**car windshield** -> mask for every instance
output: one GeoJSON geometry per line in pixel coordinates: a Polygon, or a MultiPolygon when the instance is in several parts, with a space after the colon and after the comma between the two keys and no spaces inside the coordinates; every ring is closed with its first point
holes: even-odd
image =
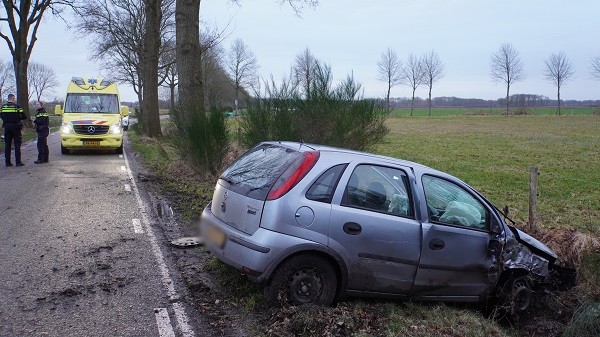
{"type": "Polygon", "coordinates": [[[119,114],[119,107],[117,95],[113,94],[81,93],[73,93],[67,95],[64,113],[92,113],[115,114],[119,114]]]}

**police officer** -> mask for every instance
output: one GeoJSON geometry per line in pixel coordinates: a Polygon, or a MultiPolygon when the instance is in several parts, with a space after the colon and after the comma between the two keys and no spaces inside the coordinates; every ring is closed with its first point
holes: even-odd
{"type": "Polygon", "coordinates": [[[44,163],[49,163],[49,151],[47,142],[47,138],[49,134],[49,117],[41,101],[37,101],[36,106],[37,110],[34,122],[38,138],[37,137],[38,159],[33,162],[37,164],[44,163]]]}
{"type": "Polygon", "coordinates": [[[3,122],[5,145],[5,163],[7,167],[12,166],[11,159],[11,147],[14,141],[15,153],[16,166],[22,166],[24,165],[21,160],[21,148],[22,136],[21,132],[23,125],[21,121],[27,119],[20,106],[15,103],[16,98],[14,94],[8,94],[7,103],[0,108],[0,117],[3,122]]]}

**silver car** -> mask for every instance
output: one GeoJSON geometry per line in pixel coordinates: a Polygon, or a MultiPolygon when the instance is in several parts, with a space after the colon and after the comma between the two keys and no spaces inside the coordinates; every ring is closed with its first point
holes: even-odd
{"type": "Polygon", "coordinates": [[[499,211],[481,195],[462,181],[450,175],[419,164],[377,155],[310,144],[283,142],[265,142],[246,152],[225,170],[218,180],[211,203],[204,210],[201,219],[201,228],[210,250],[222,261],[242,271],[253,281],[267,283],[266,294],[269,302],[275,305],[284,303],[329,305],[343,295],[406,297],[423,300],[460,301],[474,302],[500,298],[518,312],[525,310],[530,304],[533,287],[549,283],[553,279],[566,280],[574,272],[556,265],[557,255],[545,245],[521,231],[506,224],[499,211]]]}

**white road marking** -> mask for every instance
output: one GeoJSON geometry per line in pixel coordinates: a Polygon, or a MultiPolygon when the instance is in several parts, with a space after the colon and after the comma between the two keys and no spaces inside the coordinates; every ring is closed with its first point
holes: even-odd
{"type": "Polygon", "coordinates": [[[140,219],[135,218],[137,219],[132,219],[133,226],[135,234],[136,233],[144,233],[141,223],[140,219]]]}
{"type": "Polygon", "coordinates": [[[128,184],[126,184],[124,185],[125,191],[130,192],[131,192],[131,186],[128,184]]]}
{"type": "Polygon", "coordinates": [[[119,158],[123,158],[123,155],[121,154],[120,153],[119,158]]]}
{"type": "Polygon", "coordinates": [[[193,331],[187,323],[188,319],[184,309],[181,305],[175,302],[179,299],[179,295],[175,289],[173,280],[171,278],[168,268],[166,264],[156,237],[150,224],[146,206],[143,202],[138,189],[137,184],[132,174],[126,153],[123,153],[127,170],[140,211],[142,217],[141,224],[147,235],[150,243],[152,252],[154,255],[158,265],[161,277],[161,281],[169,299],[173,304],[176,320],[179,328],[184,334],[185,337],[194,337],[195,335],[193,331]]]}
{"type": "Polygon", "coordinates": [[[119,167],[121,168],[121,171],[126,171],[126,167],[124,166],[119,167]]]}
{"type": "Polygon", "coordinates": [[[167,309],[165,308],[155,308],[154,311],[160,337],[175,337],[175,334],[171,324],[167,309]]]}
{"type": "Polygon", "coordinates": [[[193,337],[194,333],[192,329],[189,325],[187,316],[183,307],[180,303],[176,302],[172,304],[175,317],[176,321],[177,321],[177,325],[183,337],[193,337]]]}

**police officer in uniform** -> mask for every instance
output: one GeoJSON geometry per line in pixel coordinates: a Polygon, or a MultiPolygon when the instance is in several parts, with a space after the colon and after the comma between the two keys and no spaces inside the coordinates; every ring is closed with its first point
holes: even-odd
{"type": "Polygon", "coordinates": [[[49,151],[47,142],[47,138],[49,134],[49,116],[44,107],[42,101],[37,101],[36,106],[37,110],[34,122],[38,138],[37,137],[38,159],[33,163],[37,164],[44,163],[49,163],[49,151]]]}
{"type": "Polygon", "coordinates": [[[13,141],[15,148],[15,156],[16,166],[22,166],[24,165],[21,160],[21,148],[22,136],[21,132],[23,125],[21,121],[27,119],[20,106],[15,103],[16,98],[14,94],[8,94],[7,103],[0,108],[0,117],[3,122],[5,145],[5,163],[7,167],[12,166],[11,159],[11,148],[13,141]]]}

